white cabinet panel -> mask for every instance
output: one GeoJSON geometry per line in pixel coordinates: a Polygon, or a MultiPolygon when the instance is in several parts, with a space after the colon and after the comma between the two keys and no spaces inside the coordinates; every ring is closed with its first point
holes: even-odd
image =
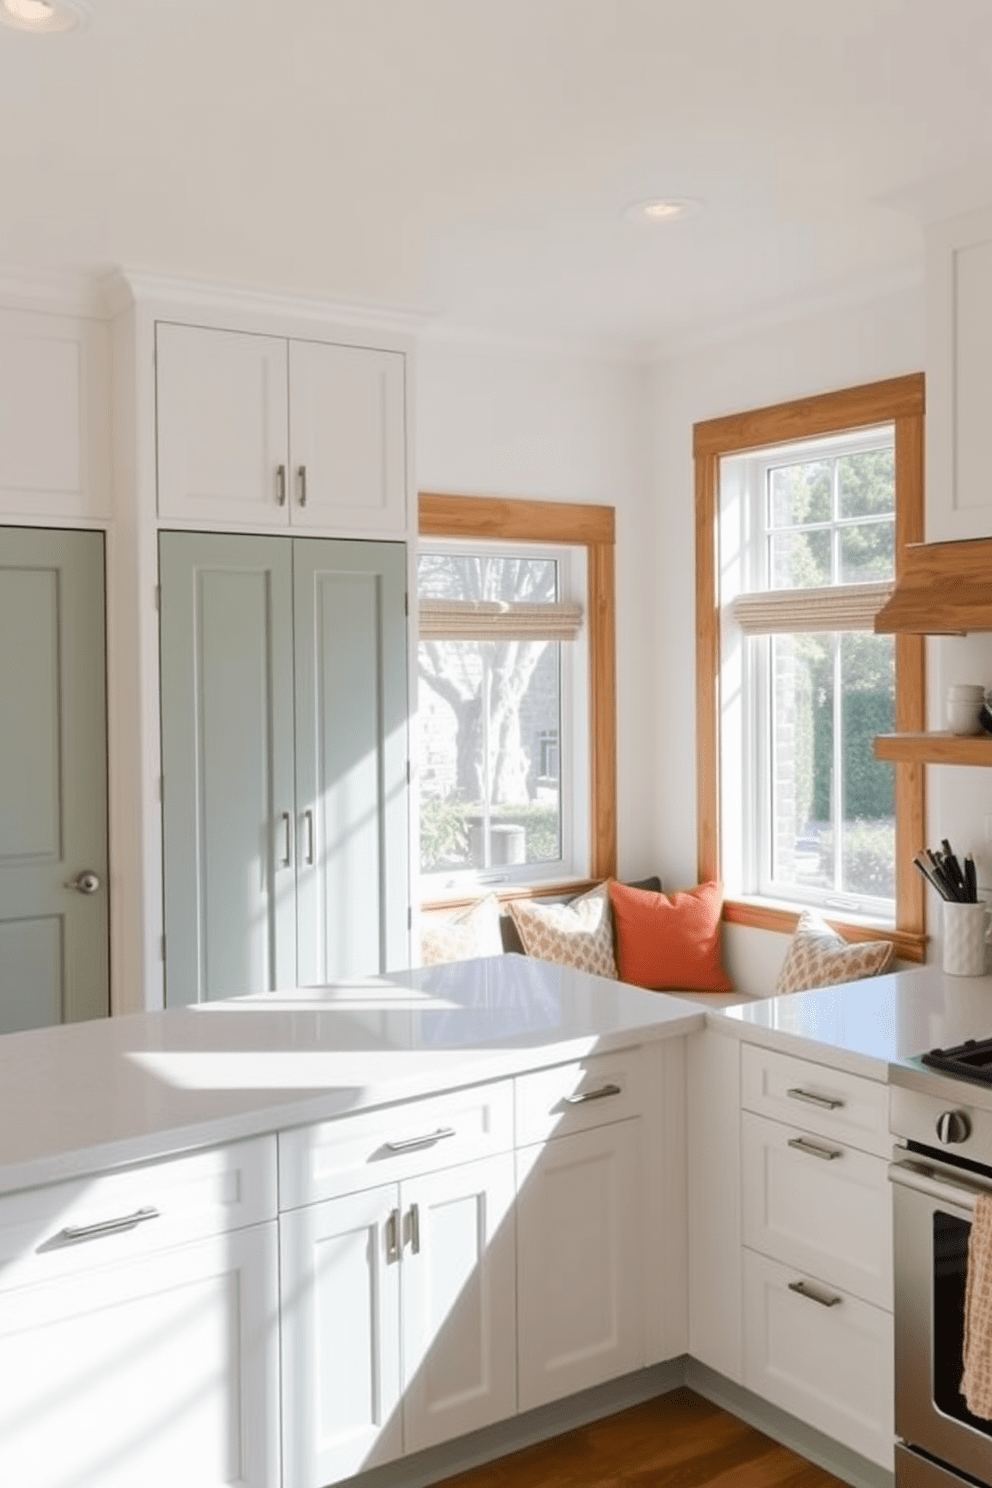
{"type": "Polygon", "coordinates": [[[888,1122],[889,1092],[886,1084],[754,1045],[743,1045],[741,1058],[742,1104],[746,1110],[793,1125],[800,1125],[806,1130],[887,1158],[891,1147],[888,1122]]]}
{"type": "Polygon", "coordinates": [[[398,1456],[402,1450],[400,1375],[399,1230],[398,1193],[394,1184],[288,1213],[280,1218],[282,1325],[283,1482],[296,1488],[317,1488],[398,1456]]]}
{"type": "Polygon", "coordinates": [[[280,1208],[285,1210],[367,1188],[370,1181],[391,1182],[513,1149],[513,1092],[511,1080],[454,1091],[279,1133],[279,1172],[280,1208]]]}
{"type": "Polygon", "coordinates": [[[689,1351],[694,1358],[742,1384],[743,1356],[741,1260],[740,1042],[710,1028],[687,1039],[689,1351]]]}
{"type": "Polygon", "coordinates": [[[528,1409],[626,1373],[643,1364],[640,1161],[640,1122],[633,1120],[554,1140],[543,1147],[524,1148],[517,1155],[518,1305],[519,1408],[528,1409]]]}
{"type": "Polygon", "coordinates": [[[890,1471],[893,1466],[893,1327],[891,1314],[746,1249],[744,1255],[745,1337],[745,1386],[890,1471]]]}
{"type": "Polygon", "coordinates": [[[272,1222],[114,1265],[90,1266],[51,1282],[0,1293],[0,1434],[3,1481],[24,1488],[195,1488],[271,1488],[278,1475],[276,1223],[272,1222]]]}
{"type": "Polygon", "coordinates": [[[516,1128],[518,1145],[523,1146],[628,1118],[640,1113],[644,1095],[641,1050],[631,1049],[555,1067],[518,1077],[516,1081],[516,1128]]]}
{"type": "Polygon", "coordinates": [[[744,1112],[742,1124],[743,1232],[744,1244],[887,1309],[892,1309],[892,1206],[885,1160],[744,1112]]]}
{"type": "Polygon", "coordinates": [[[926,539],[931,542],[992,536],[992,481],[989,476],[988,415],[992,395],[992,212],[981,212],[932,226],[928,234],[926,539]]]}
{"type": "Polygon", "coordinates": [[[416,1451],[513,1415],[516,1408],[514,1165],[512,1153],[446,1170],[401,1185],[405,1232],[402,1274],[404,1450],[416,1451]]]}
{"type": "Polygon", "coordinates": [[[298,527],[336,528],[372,533],[404,530],[406,512],[404,357],[398,352],[294,340],[289,345],[292,477],[291,522],[298,527]]]}
{"type": "Polygon", "coordinates": [[[289,516],[287,349],[284,339],[159,322],[156,332],[158,507],[160,517],[172,520],[288,526],[289,516]]]}
{"type": "Polygon", "coordinates": [[[99,518],[111,515],[108,334],[103,324],[66,317],[0,310],[0,513],[31,519],[56,517],[99,518]]]}

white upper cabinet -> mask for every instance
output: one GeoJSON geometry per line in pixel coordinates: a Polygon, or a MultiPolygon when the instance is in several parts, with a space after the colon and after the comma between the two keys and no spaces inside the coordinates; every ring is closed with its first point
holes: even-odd
{"type": "Polygon", "coordinates": [[[373,534],[404,531],[406,514],[404,355],[400,352],[158,322],[156,330],[158,513],[165,520],[373,534]]]}
{"type": "Polygon", "coordinates": [[[339,528],[348,531],[401,532],[405,524],[405,448],[404,361],[402,353],[294,340],[289,345],[290,432],[292,470],[289,519],[295,527],[339,528]]]}
{"type": "Polygon", "coordinates": [[[156,327],[158,502],[160,516],[182,520],[288,526],[288,423],[286,345],[284,339],[161,323],[156,327]]]}
{"type": "Polygon", "coordinates": [[[989,463],[988,422],[992,401],[992,209],[936,224],[928,234],[926,540],[932,542],[992,536],[992,470],[989,463]]]}
{"type": "Polygon", "coordinates": [[[0,310],[0,516],[30,520],[107,518],[111,513],[110,454],[110,421],[108,409],[108,336],[106,325],[84,319],[23,311],[0,310]]]}

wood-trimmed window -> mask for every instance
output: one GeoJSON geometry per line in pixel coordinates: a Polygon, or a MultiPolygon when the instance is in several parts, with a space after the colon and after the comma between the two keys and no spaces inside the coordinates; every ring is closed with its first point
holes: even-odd
{"type": "MultiPolygon", "coordinates": [[[[615,509],[606,506],[420,492],[418,525],[421,538],[481,539],[496,542],[530,542],[584,547],[586,555],[589,674],[589,865],[590,879],[566,884],[570,892],[616,874],[615,583],[614,579],[615,509]]],[[[500,890],[500,898],[560,892],[565,885],[561,882],[500,890]]],[[[443,901],[447,906],[472,900],[453,897],[443,901]]]]}
{"type": "MultiPolygon", "coordinates": [[[[697,792],[698,870],[700,882],[721,878],[720,743],[721,667],[719,508],[721,462],[724,457],[883,424],[894,426],[895,478],[895,575],[898,583],[908,544],[923,541],[923,428],[925,397],[923,374],[916,374],[695,424],[693,433],[696,499],[697,726],[697,792]]],[[[831,923],[850,939],[886,938],[895,941],[897,955],[917,962],[925,958],[924,886],[911,861],[924,841],[924,769],[920,763],[895,764],[895,847],[896,917],[895,928],[849,923],[831,917],[831,923]]],[[[923,637],[898,634],[895,639],[895,726],[898,732],[923,730],[925,723],[925,658],[923,637]]],[[[796,910],[749,897],[725,901],[724,916],[729,921],[790,933],[799,917],[796,910]]]]}

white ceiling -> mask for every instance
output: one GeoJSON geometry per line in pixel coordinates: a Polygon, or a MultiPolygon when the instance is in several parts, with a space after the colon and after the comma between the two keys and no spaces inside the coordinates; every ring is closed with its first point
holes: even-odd
{"type": "Polygon", "coordinates": [[[657,349],[794,307],[849,299],[922,272],[921,215],[992,202],[992,3],[988,0],[268,0],[93,0],[93,20],[85,31],[43,38],[0,27],[0,263],[17,270],[103,271],[115,265],[424,312],[451,330],[631,343],[657,349]],[[672,195],[703,198],[703,214],[653,230],[624,220],[621,209],[636,199],[672,195]]]}

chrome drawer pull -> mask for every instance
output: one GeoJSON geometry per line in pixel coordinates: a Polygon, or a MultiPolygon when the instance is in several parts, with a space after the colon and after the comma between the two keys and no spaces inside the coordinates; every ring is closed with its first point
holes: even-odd
{"type": "Polygon", "coordinates": [[[577,1105],[622,1094],[622,1087],[613,1083],[609,1083],[596,1090],[564,1097],[566,1104],[577,1105]]]}
{"type": "Polygon", "coordinates": [[[787,1097],[831,1111],[841,1108],[845,1105],[845,1101],[841,1099],[824,1097],[805,1091],[800,1088],[792,1088],[787,1091],[787,1097]]]}
{"type": "Polygon", "coordinates": [[[409,1226],[411,1249],[413,1254],[420,1254],[420,1233],[419,1204],[413,1203],[409,1212],[409,1226]]]}
{"type": "Polygon", "coordinates": [[[443,1127],[432,1133],[408,1139],[388,1142],[383,1145],[387,1150],[394,1153],[401,1153],[420,1149],[431,1146],[438,1142],[456,1136],[455,1128],[443,1127]]]}
{"type": "Polygon", "coordinates": [[[829,1308],[840,1305],[843,1299],[836,1295],[829,1295],[821,1293],[804,1281],[788,1283],[788,1289],[807,1299],[815,1302],[822,1306],[829,1308]]]}
{"type": "Polygon", "coordinates": [[[824,1148],[801,1137],[788,1139],[787,1146],[823,1160],[834,1160],[843,1157],[843,1150],[824,1148]]]}
{"type": "Polygon", "coordinates": [[[38,1246],[36,1253],[41,1253],[132,1230],[141,1224],[160,1217],[160,1211],[150,1206],[136,1210],[133,1214],[84,1226],[67,1226],[57,1234],[38,1246]]]}

